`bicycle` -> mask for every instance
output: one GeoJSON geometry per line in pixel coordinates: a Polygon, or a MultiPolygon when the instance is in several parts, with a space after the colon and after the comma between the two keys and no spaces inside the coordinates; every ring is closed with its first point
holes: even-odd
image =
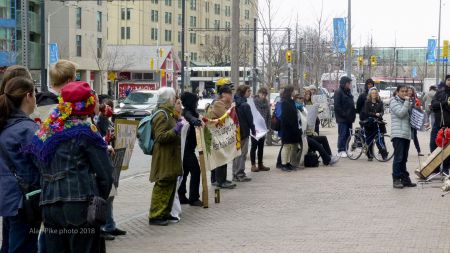
{"type": "Polygon", "coordinates": [[[363,152],[366,153],[370,152],[375,159],[381,162],[386,162],[392,159],[393,155],[394,155],[392,143],[390,141],[390,135],[381,133],[380,124],[386,124],[385,122],[378,120],[374,118],[370,118],[364,121],[360,121],[360,124],[363,126],[372,120],[376,123],[377,129],[374,134],[368,137],[373,137],[370,143],[368,145],[366,140],[371,138],[367,137],[365,127],[359,128],[359,127],[354,130],[355,131],[351,130],[351,134],[346,143],[346,152],[349,159],[353,160],[357,160],[361,156],[363,152]],[[379,147],[378,148],[378,152],[374,152],[375,146],[379,147]],[[372,150],[369,150],[369,147],[372,147],[372,150]],[[387,138],[388,142],[385,141],[387,138]]]}

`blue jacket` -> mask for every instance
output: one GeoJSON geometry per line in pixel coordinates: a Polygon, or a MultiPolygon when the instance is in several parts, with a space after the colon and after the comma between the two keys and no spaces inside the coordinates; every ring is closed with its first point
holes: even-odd
{"type": "Polygon", "coordinates": [[[0,143],[7,153],[7,154],[4,153],[2,148],[0,148],[0,216],[14,216],[18,214],[18,209],[22,207],[22,192],[21,192],[16,178],[12,173],[8,164],[12,163],[16,170],[17,175],[27,182],[35,186],[39,186],[39,180],[40,180],[38,168],[33,164],[31,156],[23,153],[21,149],[30,143],[36,130],[38,129],[38,125],[25,114],[21,111],[17,110],[12,114],[5,127],[0,131],[0,143]]]}

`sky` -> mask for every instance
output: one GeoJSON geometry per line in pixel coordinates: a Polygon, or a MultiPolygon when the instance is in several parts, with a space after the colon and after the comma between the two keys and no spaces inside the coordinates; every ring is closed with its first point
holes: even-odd
{"type": "MultiPolygon", "coordinates": [[[[439,0],[352,0],[352,44],[355,46],[366,45],[372,35],[374,46],[390,46],[425,47],[427,46],[427,39],[438,35],[439,7],[439,0]]],[[[274,19],[274,27],[294,27],[298,16],[299,26],[313,26],[320,15],[322,3],[322,0],[270,0],[273,6],[272,11],[276,12],[274,19]]],[[[327,22],[327,26],[331,35],[332,29],[332,20],[336,17],[347,17],[348,0],[323,0],[323,17],[327,22]]],[[[450,0],[442,0],[441,41],[450,38],[450,0]]],[[[267,9],[266,0],[259,0],[259,5],[261,12],[265,17],[267,14],[267,9]]]]}

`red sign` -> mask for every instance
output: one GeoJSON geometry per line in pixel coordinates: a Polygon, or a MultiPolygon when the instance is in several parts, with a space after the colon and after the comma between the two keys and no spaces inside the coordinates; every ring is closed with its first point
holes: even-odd
{"type": "Polygon", "coordinates": [[[128,93],[135,90],[156,90],[157,88],[157,83],[119,83],[119,97],[126,97],[127,93],[128,93]]]}

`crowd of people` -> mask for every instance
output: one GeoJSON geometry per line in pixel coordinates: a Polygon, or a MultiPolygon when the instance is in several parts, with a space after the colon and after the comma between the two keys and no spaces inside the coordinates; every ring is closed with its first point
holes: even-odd
{"type": "MultiPolygon", "coordinates": [[[[112,178],[113,172],[111,157],[114,153],[114,128],[111,119],[114,106],[113,100],[98,96],[88,83],[75,80],[77,65],[71,61],[59,60],[51,69],[49,91],[36,93],[29,71],[21,66],[11,66],[5,71],[0,90],[0,183],[0,215],[3,219],[1,252],[105,252],[105,241],[127,233],[116,226],[113,214],[113,203],[117,190],[112,178]],[[106,210],[103,216],[98,214],[102,209],[106,210]],[[41,208],[28,208],[33,204],[41,208]]],[[[186,92],[178,96],[172,87],[159,88],[157,105],[151,122],[153,147],[149,182],[154,183],[148,217],[149,225],[163,226],[180,221],[179,210],[176,203],[203,206],[199,193],[201,172],[196,152],[197,145],[196,128],[206,127],[204,117],[210,120],[220,119],[233,105],[237,113],[241,152],[232,162],[232,181],[227,176],[228,165],[224,164],[211,171],[211,184],[220,189],[235,189],[237,184],[251,181],[246,169],[247,154],[250,149],[251,172],[262,172],[271,170],[264,163],[264,137],[257,139],[253,112],[248,100],[253,95],[249,85],[239,85],[233,97],[232,83],[227,83],[218,87],[218,94],[203,116],[197,110],[199,98],[195,93],[186,92]],[[190,174],[189,192],[186,185],[190,174]],[[183,139],[183,128],[187,130],[183,139]]],[[[327,137],[319,134],[319,121],[309,122],[307,107],[311,105],[315,90],[308,87],[301,93],[292,86],[285,86],[281,92],[281,101],[276,104],[272,114],[267,88],[261,87],[253,98],[257,112],[263,119],[267,129],[275,129],[282,141],[275,166],[285,172],[291,172],[306,166],[318,166],[319,156],[324,166],[331,166],[347,155],[346,145],[358,112],[361,126],[370,137],[378,128],[383,133],[388,132],[383,122],[384,106],[373,80],[368,79],[355,104],[351,91],[352,79],[342,76],[339,87],[334,93],[334,112],[338,126],[337,155],[333,155],[327,137]]],[[[394,152],[392,175],[394,188],[414,187],[406,167],[410,142],[413,138],[418,154],[422,155],[416,129],[411,127],[410,120],[412,108],[424,109],[427,114],[427,126],[431,127],[430,149],[436,148],[434,141],[440,128],[450,126],[450,74],[440,88],[432,87],[422,105],[414,89],[400,84],[390,102],[392,140],[380,140],[393,142],[394,151],[386,150],[380,141],[375,143],[383,157],[387,157],[389,152],[394,152]]],[[[373,158],[371,146],[366,154],[370,162],[373,158]]],[[[366,143],[373,143],[369,136],[366,143]]],[[[444,169],[448,170],[449,158],[444,169]]]]}

